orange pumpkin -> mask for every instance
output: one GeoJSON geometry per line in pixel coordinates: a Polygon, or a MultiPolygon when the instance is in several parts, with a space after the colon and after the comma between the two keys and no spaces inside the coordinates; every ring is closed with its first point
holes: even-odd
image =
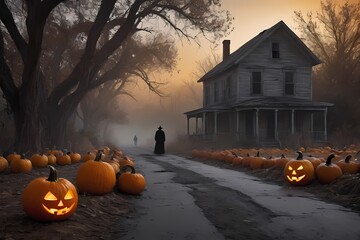
{"type": "Polygon", "coordinates": [[[243,157],[242,163],[242,167],[243,166],[247,167],[250,166],[250,161],[252,157],[247,153],[247,156],[243,157]]]}
{"type": "Polygon", "coordinates": [[[118,162],[120,166],[121,169],[123,167],[121,166],[129,165],[133,167],[134,167],[134,162],[128,157],[126,156],[120,159],[118,159],[118,162]]]}
{"type": "Polygon", "coordinates": [[[250,158],[250,168],[253,169],[259,169],[263,168],[263,164],[264,160],[267,160],[263,157],[260,157],[259,150],[256,155],[254,157],[250,158]]]}
{"type": "Polygon", "coordinates": [[[76,184],[80,192],[84,192],[89,193],[95,195],[103,195],[107,193],[112,192],[114,187],[116,184],[116,177],[115,172],[113,168],[109,163],[101,161],[103,153],[99,151],[95,159],[96,160],[89,160],[85,162],[79,167],[76,178],[76,184]]]}
{"type": "Polygon", "coordinates": [[[337,163],[336,163],[341,169],[344,175],[345,174],[356,174],[359,170],[359,164],[354,161],[350,161],[352,157],[352,155],[348,155],[344,160],[341,160],[337,163]]]}
{"type": "Polygon", "coordinates": [[[20,159],[14,159],[11,161],[10,168],[12,173],[23,173],[30,172],[32,169],[32,164],[30,160],[25,158],[25,157],[22,153],[20,159]]]}
{"type": "Polygon", "coordinates": [[[7,156],[6,157],[7,160],[9,164],[10,165],[13,160],[16,159],[20,159],[21,157],[21,155],[16,153],[15,151],[14,153],[12,153],[7,156]]]}
{"type": "Polygon", "coordinates": [[[9,165],[7,160],[3,157],[0,156],[0,173],[4,171],[8,168],[8,164],[9,165]]]}
{"type": "Polygon", "coordinates": [[[125,193],[132,194],[139,194],[143,192],[146,186],[146,182],[144,177],[140,174],[135,172],[135,168],[134,167],[129,165],[125,165],[125,166],[121,168],[121,174],[118,179],[118,187],[120,191],[125,193]],[[126,171],[127,169],[131,169],[131,173],[126,171]]]}
{"type": "Polygon", "coordinates": [[[276,158],[275,161],[275,167],[277,168],[281,168],[283,169],[288,162],[289,161],[288,157],[287,159],[283,153],[280,158],[276,158]]]}
{"type": "Polygon", "coordinates": [[[327,159],[325,163],[321,163],[316,169],[316,175],[319,182],[323,184],[328,184],[332,182],[338,178],[343,175],[341,168],[338,165],[334,164],[331,162],[332,160],[335,156],[334,154],[330,154],[327,159]]]}
{"type": "Polygon", "coordinates": [[[56,159],[57,161],[56,156],[52,155],[54,154],[47,153],[46,155],[48,158],[48,165],[50,165],[55,166],[56,164],[56,159]]]}
{"type": "Polygon", "coordinates": [[[91,160],[95,160],[96,156],[95,154],[89,151],[88,153],[87,151],[87,153],[83,155],[83,161],[85,162],[91,160]]]}
{"type": "Polygon", "coordinates": [[[57,164],[62,166],[67,165],[71,165],[71,159],[69,155],[68,154],[64,154],[62,155],[58,155],[56,159],[56,162],[57,164]]]}
{"type": "Polygon", "coordinates": [[[276,160],[270,156],[269,158],[264,160],[263,163],[263,168],[270,168],[274,166],[275,166],[276,160]]]}
{"type": "Polygon", "coordinates": [[[56,170],[53,166],[49,166],[50,170],[49,178],[43,177],[37,178],[29,183],[23,192],[22,197],[22,203],[24,211],[32,218],[39,221],[57,221],[69,218],[76,210],[78,203],[78,195],[75,186],[67,180],[63,178],[58,178],[56,170]]]}
{"type": "Polygon", "coordinates": [[[44,154],[33,154],[30,158],[30,160],[32,164],[32,166],[37,167],[46,167],[48,164],[48,157],[44,154]]]}
{"type": "Polygon", "coordinates": [[[70,156],[71,162],[72,164],[80,162],[81,158],[81,155],[78,153],[74,152],[70,152],[69,154],[68,152],[69,158],[70,156]]]}
{"type": "Polygon", "coordinates": [[[305,185],[309,184],[313,181],[314,177],[314,169],[313,165],[309,160],[305,159],[303,159],[303,155],[301,151],[297,151],[298,155],[297,159],[289,160],[285,166],[284,169],[284,174],[285,180],[289,183],[293,185],[305,185]]]}

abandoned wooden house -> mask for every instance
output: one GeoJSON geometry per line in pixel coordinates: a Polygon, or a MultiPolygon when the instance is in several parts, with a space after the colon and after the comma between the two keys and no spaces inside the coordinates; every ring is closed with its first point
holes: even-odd
{"type": "Polygon", "coordinates": [[[187,117],[187,134],[196,135],[209,140],[233,139],[238,142],[261,146],[280,145],[293,136],[307,141],[318,142],[327,141],[327,110],[334,104],[323,102],[312,101],[312,67],[322,63],[301,40],[284,22],[280,21],[269,29],[263,31],[230,55],[230,40],[223,40],[223,61],[204,75],[198,82],[203,84],[203,107],[185,113],[187,117]]]}

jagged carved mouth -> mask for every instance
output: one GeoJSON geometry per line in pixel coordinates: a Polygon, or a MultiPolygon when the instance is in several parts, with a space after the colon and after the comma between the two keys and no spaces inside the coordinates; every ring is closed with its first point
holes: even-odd
{"type": "Polygon", "coordinates": [[[66,207],[61,209],[52,208],[48,208],[43,204],[42,204],[45,210],[49,213],[53,215],[64,215],[72,210],[72,209],[75,204],[74,202],[70,207],[66,207]]]}
{"type": "Polygon", "coordinates": [[[299,177],[293,176],[291,177],[287,175],[288,180],[291,181],[299,182],[300,181],[306,176],[304,175],[303,175],[299,177]]]}

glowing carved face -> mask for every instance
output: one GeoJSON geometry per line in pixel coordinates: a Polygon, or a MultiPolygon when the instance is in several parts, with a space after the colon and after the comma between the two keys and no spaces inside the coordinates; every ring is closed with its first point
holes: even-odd
{"type": "Polygon", "coordinates": [[[74,199],[74,195],[70,189],[69,189],[65,195],[63,200],[59,199],[51,192],[48,192],[43,199],[47,201],[46,206],[43,202],[42,204],[43,208],[49,213],[55,215],[63,215],[69,213],[72,209],[76,203],[72,200],[74,199]]]}
{"type": "Polygon", "coordinates": [[[289,166],[288,165],[288,169],[291,173],[291,176],[287,175],[288,180],[291,181],[299,182],[300,181],[307,175],[305,174],[299,175],[298,173],[302,170],[304,169],[303,165],[300,165],[300,166],[296,168],[298,169],[293,169],[293,167],[289,166]]]}
{"type": "Polygon", "coordinates": [[[311,162],[307,160],[303,159],[305,160],[291,160],[286,164],[284,168],[284,172],[285,180],[289,183],[293,185],[305,185],[311,183],[314,177],[314,168],[311,162]]]}

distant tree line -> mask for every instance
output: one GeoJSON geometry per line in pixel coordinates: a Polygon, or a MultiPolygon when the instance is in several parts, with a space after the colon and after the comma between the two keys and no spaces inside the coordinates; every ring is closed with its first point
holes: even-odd
{"type": "Polygon", "coordinates": [[[198,42],[198,37],[205,35],[209,40],[216,41],[229,31],[232,20],[228,12],[221,9],[221,1],[215,0],[194,1],[190,0],[125,0],[102,0],[80,1],[75,0],[0,0],[0,86],[7,111],[11,114],[13,130],[6,139],[13,139],[11,144],[13,149],[19,151],[38,151],[55,145],[61,148],[68,148],[71,141],[69,130],[73,125],[74,115],[78,112],[84,120],[85,132],[91,130],[105,118],[120,122],[126,120],[119,104],[115,105],[118,94],[129,94],[124,87],[130,82],[139,79],[145,82],[151,91],[161,94],[158,81],[150,77],[151,71],[162,69],[171,70],[176,62],[175,36],[183,40],[198,42]]]}
{"type": "Polygon", "coordinates": [[[314,15],[311,11],[305,16],[300,12],[295,12],[295,19],[306,43],[323,62],[320,66],[315,69],[313,80],[313,96],[314,100],[327,101],[335,104],[335,106],[329,109],[328,118],[329,141],[334,144],[345,146],[360,140],[360,107],[359,109],[360,99],[359,95],[360,89],[360,0],[356,3],[346,3],[342,5],[335,4],[335,1],[328,0],[321,3],[321,10],[314,15]]]}

